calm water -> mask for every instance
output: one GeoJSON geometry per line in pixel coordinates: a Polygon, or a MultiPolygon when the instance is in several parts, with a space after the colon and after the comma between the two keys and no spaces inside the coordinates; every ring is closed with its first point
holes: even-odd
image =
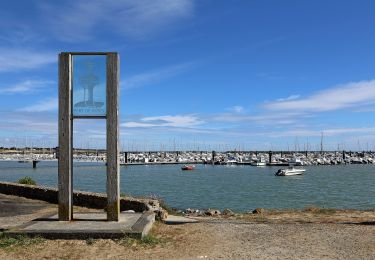
{"type": "MultiPolygon", "coordinates": [[[[196,171],[181,171],[179,165],[151,165],[149,166],[121,166],[121,193],[136,195],[155,195],[162,198],[170,205],[177,208],[230,208],[237,211],[248,211],[257,207],[282,209],[283,208],[302,208],[311,206],[358,209],[375,209],[375,165],[312,166],[308,166],[305,175],[299,176],[277,177],[273,174],[279,167],[269,167],[259,168],[248,166],[221,166],[197,165],[196,171]]],[[[16,181],[25,176],[30,176],[39,184],[53,187],[57,187],[57,162],[40,162],[37,169],[32,169],[31,164],[14,162],[0,162],[0,181],[16,181]]],[[[103,164],[89,163],[76,163],[74,167],[74,189],[97,192],[105,192],[106,180],[106,168],[103,164]]]]}

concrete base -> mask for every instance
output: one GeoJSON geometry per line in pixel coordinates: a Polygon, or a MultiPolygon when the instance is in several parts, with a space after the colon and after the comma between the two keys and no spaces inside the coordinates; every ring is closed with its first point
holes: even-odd
{"type": "Polygon", "coordinates": [[[198,221],[198,220],[181,216],[168,215],[167,219],[164,220],[164,223],[170,225],[186,224],[189,223],[197,223],[198,221]]]}
{"type": "Polygon", "coordinates": [[[127,236],[137,238],[141,238],[149,232],[155,219],[155,213],[121,213],[119,222],[106,221],[106,213],[74,213],[74,220],[69,222],[65,221],[59,221],[57,215],[36,219],[21,226],[5,231],[4,233],[9,236],[27,235],[28,236],[39,236],[50,239],[76,239],[99,238],[120,238],[127,236]]]}

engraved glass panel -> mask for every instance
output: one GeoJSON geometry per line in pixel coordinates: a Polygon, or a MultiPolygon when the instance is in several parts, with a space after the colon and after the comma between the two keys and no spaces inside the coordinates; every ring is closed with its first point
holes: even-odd
{"type": "Polygon", "coordinates": [[[106,116],[106,55],[73,55],[72,58],[73,75],[72,76],[73,80],[72,84],[73,94],[73,108],[72,106],[73,116],[106,116]]]}

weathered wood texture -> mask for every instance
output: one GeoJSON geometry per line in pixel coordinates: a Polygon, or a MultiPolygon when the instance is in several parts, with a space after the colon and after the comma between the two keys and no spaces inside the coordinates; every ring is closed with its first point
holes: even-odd
{"type": "Polygon", "coordinates": [[[58,124],[59,130],[59,147],[58,170],[58,203],[59,201],[58,213],[60,221],[70,221],[72,218],[72,156],[71,137],[72,139],[71,111],[71,55],[67,53],[61,53],[59,56],[59,120],[58,124]]]}
{"type": "Polygon", "coordinates": [[[109,53],[107,56],[107,89],[106,93],[107,113],[107,186],[107,197],[108,201],[107,206],[107,221],[118,221],[120,213],[120,189],[119,182],[120,184],[119,163],[119,144],[118,140],[119,134],[119,92],[119,57],[117,53],[109,53]]]}

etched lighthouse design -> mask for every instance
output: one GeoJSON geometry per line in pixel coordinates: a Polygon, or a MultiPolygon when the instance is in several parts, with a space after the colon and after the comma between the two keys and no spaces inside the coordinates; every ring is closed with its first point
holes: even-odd
{"type": "Polygon", "coordinates": [[[100,81],[99,77],[94,73],[94,62],[90,61],[85,61],[84,63],[85,69],[85,73],[79,76],[78,80],[81,85],[83,89],[83,101],[79,102],[74,105],[74,107],[78,107],[99,108],[103,106],[105,102],[96,102],[94,99],[94,89],[98,84],[100,81]]]}

